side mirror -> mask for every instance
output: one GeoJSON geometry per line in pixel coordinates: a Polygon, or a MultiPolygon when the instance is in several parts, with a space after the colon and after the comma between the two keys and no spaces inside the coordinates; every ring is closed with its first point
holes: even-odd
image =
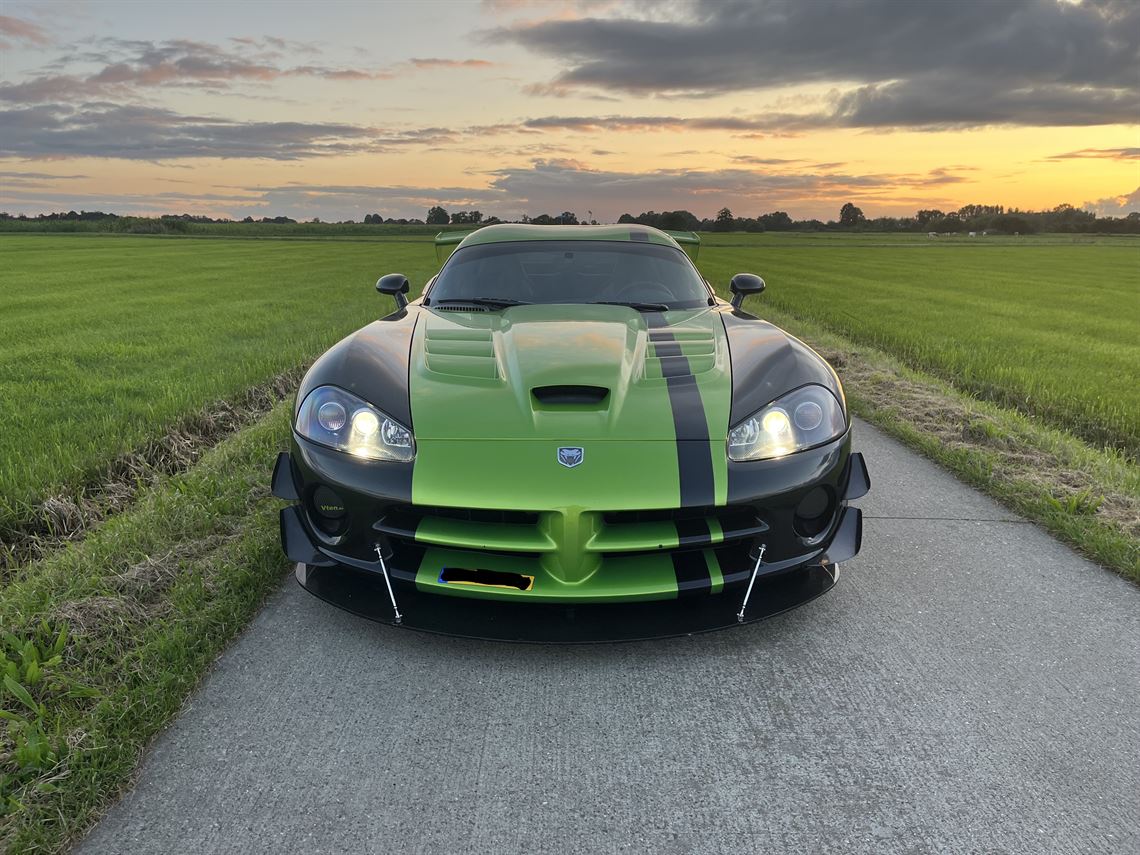
{"type": "Polygon", "coordinates": [[[393,296],[398,310],[402,310],[408,303],[406,296],[410,289],[410,284],[408,279],[405,275],[397,273],[391,273],[380,278],[376,284],[376,290],[381,293],[393,296]]]}
{"type": "Polygon", "coordinates": [[[733,295],[731,302],[734,309],[740,309],[744,299],[748,296],[761,293],[766,287],[763,279],[756,275],[748,273],[738,273],[731,278],[730,289],[733,295]]]}

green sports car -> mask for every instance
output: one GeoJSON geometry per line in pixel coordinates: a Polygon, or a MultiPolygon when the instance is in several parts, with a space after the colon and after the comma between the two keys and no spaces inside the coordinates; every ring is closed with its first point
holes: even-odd
{"type": "Polygon", "coordinates": [[[316,360],[298,388],[291,452],[280,455],[273,476],[274,494],[293,503],[281,511],[281,543],[305,588],[356,613],[409,626],[484,637],[580,640],[666,635],[740,623],[800,604],[833,586],[839,565],[860,550],[861,515],[847,503],[870,489],[863,457],[851,451],[851,426],[840,381],[830,366],[805,344],[744,310],[743,299],[765,288],[759,276],[738,273],[731,281],[732,303],[720,300],[690,260],[699,238],[636,225],[586,227],[495,225],[464,235],[440,234],[436,245],[453,251],[417,301],[407,302],[408,278],[390,273],[376,287],[394,298],[397,310],[345,338],[316,360]]]}

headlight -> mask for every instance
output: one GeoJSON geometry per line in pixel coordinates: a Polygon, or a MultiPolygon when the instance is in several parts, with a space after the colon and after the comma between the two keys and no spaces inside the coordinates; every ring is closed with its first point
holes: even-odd
{"type": "Polygon", "coordinates": [[[822,444],[842,436],[847,426],[843,407],[831,392],[821,385],[808,385],[789,393],[751,416],[730,430],[728,440],[728,457],[734,461],[760,460],[776,458],[822,444]]]}
{"type": "Polygon", "coordinates": [[[416,456],[414,438],[411,431],[365,401],[337,387],[323,386],[312,391],[304,400],[298,412],[295,428],[300,435],[317,443],[367,459],[409,462],[416,456]]]}

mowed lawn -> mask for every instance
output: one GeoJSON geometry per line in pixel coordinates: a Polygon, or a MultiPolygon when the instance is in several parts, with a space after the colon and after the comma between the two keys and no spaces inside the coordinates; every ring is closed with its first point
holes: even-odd
{"type": "Polygon", "coordinates": [[[112,459],[163,433],[181,417],[311,359],[348,332],[391,310],[392,300],[375,293],[374,281],[385,272],[404,271],[419,288],[431,274],[435,261],[431,243],[144,238],[70,235],[48,236],[0,235],[0,520],[1,525],[53,491],[84,484],[112,459]]]}
{"type": "Polygon", "coordinates": [[[767,292],[748,304],[760,315],[766,302],[799,318],[813,320],[856,341],[893,353],[915,368],[932,373],[973,394],[1018,409],[1094,442],[1123,448],[1132,456],[1140,455],[1140,240],[1133,238],[1082,238],[1055,237],[930,239],[925,236],[825,235],[765,235],[755,237],[707,235],[701,253],[701,269],[720,288],[737,271],[757,272],[767,280],[767,292]]]}
{"type": "MultiPolygon", "coordinates": [[[[408,274],[416,293],[438,267],[429,238],[354,240],[283,240],[123,237],[99,235],[0,235],[0,524],[50,493],[84,484],[112,459],[161,434],[183,416],[311,359],[348,332],[389,311],[392,303],[371,288],[379,274],[396,271],[408,274]]],[[[765,303],[901,356],[907,362],[986,397],[1020,408],[1091,439],[1138,451],[1140,439],[1140,240],[1039,238],[940,242],[917,236],[765,234],[705,236],[699,266],[724,295],[732,272],[755,271],[766,278],[770,289],[748,306],[762,316],[765,303]]]]}

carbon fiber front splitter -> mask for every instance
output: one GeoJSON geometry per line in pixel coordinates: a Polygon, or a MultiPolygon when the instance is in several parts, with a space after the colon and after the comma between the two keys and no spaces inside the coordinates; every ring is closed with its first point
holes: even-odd
{"type": "MultiPolygon", "coordinates": [[[[734,588],[721,594],[673,600],[622,604],[578,604],[573,606],[503,602],[422,593],[406,583],[396,587],[403,628],[454,636],[508,642],[561,644],[630,641],[688,635],[742,626],[736,617],[745,591],[734,588]]],[[[395,626],[392,607],[382,576],[341,566],[321,567],[297,564],[295,574],[300,585],[319,598],[362,617],[395,626]]],[[[800,606],[830,590],[838,576],[838,568],[814,564],[797,570],[756,580],[743,623],[752,623],[800,606]]]]}

